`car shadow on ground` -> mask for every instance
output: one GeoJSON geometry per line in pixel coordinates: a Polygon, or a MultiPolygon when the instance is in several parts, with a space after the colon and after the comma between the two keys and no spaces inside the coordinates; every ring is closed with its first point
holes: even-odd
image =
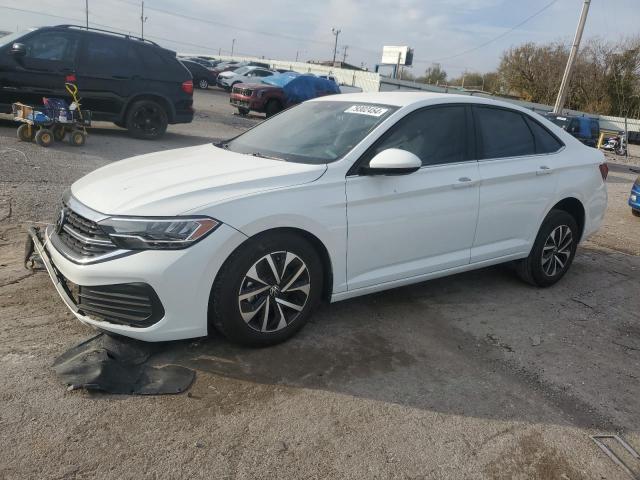
{"type": "MultiPolygon", "coordinates": [[[[574,396],[545,382],[533,370],[527,371],[514,361],[514,349],[499,339],[504,326],[497,319],[513,317],[511,328],[518,328],[518,324],[536,321],[538,315],[548,315],[541,306],[548,302],[565,303],[568,285],[554,289],[539,290],[520,283],[508,267],[493,267],[324,306],[316,314],[309,325],[290,341],[273,347],[253,349],[236,346],[215,335],[207,339],[170,344],[157,361],[186,366],[215,375],[264,384],[324,390],[443,413],[496,419],[578,425],[608,430],[621,428],[582,403],[574,396]],[[482,338],[468,332],[475,329],[497,332],[482,338]],[[461,324],[472,324],[468,329],[459,328],[461,324]]],[[[591,267],[583,260],[565,282],[572,282],[591,267]]],[[[567,321],[574,313],[558,314],[557,321],[567,321]]]]}

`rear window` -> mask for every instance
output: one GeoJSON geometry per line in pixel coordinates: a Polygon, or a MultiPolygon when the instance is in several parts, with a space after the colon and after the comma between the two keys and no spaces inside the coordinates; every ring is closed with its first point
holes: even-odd
{"type": "Polygon", "coordinates": [[[536,153],[540,154],[553,153],[558,151],[564,146],[562,142],[545,128],[533,119],[529,117],[525,118],[534,136],[535,145],[536,149],[536,153]]]}

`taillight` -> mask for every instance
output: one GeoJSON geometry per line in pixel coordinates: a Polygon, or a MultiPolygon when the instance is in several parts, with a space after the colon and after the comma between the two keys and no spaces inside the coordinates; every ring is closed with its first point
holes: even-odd
{"type": "Polygon", "coordinates": [[[192,95],[194,90],[193,81],[191,80],[186,80],[188,81],[184,81],[181,85],[181,89],[186,93],[190,95],[192,95]]]}
{"type": "Polygon", "coordinates": [[[606,181],[608,175],[609,169],[608,165],[607,163],[603,163],[599,165],[599,168],[603,181],[606,181]]]}

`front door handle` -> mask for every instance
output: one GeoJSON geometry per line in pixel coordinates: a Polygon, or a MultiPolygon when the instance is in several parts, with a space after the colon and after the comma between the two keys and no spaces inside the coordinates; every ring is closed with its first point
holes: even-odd
{"type": "Polygon", "coordinates": [[[457,183],[453,184],[453,188],[463,188],[472,186],[476,184],[477,182],[468,177],[459,177],[457,183]]]}
{"type": "Polygon", "coordinates": [[[539,167],[540,168],[536,171],[536,175],[543,175],[550,174],[554,171],[551,168],[545,165],[543,165],[539,167]]]}

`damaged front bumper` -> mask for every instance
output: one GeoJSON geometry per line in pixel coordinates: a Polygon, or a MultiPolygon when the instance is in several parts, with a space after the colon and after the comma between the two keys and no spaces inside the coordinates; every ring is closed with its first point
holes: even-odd
{"type": "Polygon", "coordinates": [[[35,269],[36,265],[41,264],[49,275],[59,295],[70,310],[77,315],[80,310],[74,301],[70,290],[63,275],[55,268],[47,251],[46,251],[42,237],[42,229],[37,227],[29,227],[28,232],[28,239],[25,251],[24,263],[26,268],[35,269]]]}
{"type": "Polygon", "coordinates": [[[25,251],[25,265],[41,264],[49,275],[59,295],[72,313],[83,323],[97,329],[145,341],[158,342],[206,336],[208,332],[208,315],[210,291],[214,280],[223,262],[247,237],[229,226],[222,224],[215,233],[187,249],[165,251],[157,250],[147,250],[97,263],[85,265],[73,262],[55,247],[52,241],[55,237],[54,226],[43,228],[30,228],[28,234],[29,242],[25,251]]]}

